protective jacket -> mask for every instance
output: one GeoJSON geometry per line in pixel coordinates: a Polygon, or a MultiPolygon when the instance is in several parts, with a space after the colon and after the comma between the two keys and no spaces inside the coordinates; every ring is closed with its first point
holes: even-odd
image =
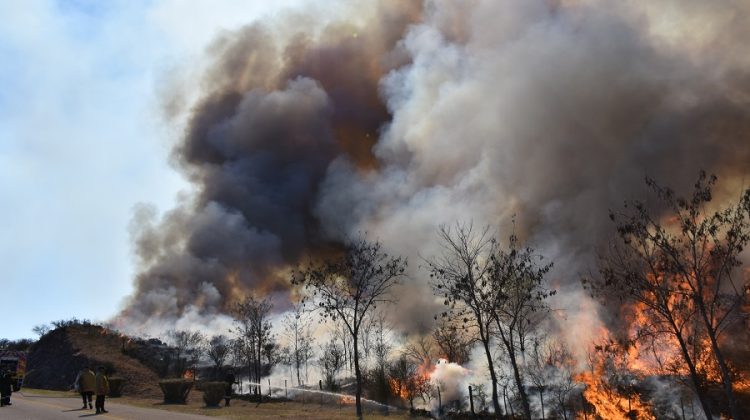
{"type": "Polygon", "coordinates": [[[109,394],[109,384],[107,378],[102,372],[97,373],[95,378],[96,380],[96,395],[105,395],[109,394]]]}
{"type": "Polygon", "coordinates": [[[96,381],[95,374],[90,369],[86,369],[80,374],[79,381],[79,392],[85,393],[86,392],[95,392],[96,388],[96,381]]]}

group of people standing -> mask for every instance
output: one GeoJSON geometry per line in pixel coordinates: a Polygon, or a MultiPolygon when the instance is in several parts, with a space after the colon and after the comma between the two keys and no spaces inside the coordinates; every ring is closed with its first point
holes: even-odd
{"type": "Polygon", "coordinates": [[[92,409],[92,396],[96,395],[95,405],[96,409],[96,414],[107,413],[104,407],[105,397],[109,392],[109,382],[103,366],[98,366],[96,375],[89,366],[84,368],[77,374],[74,385],[76,391],[80,393],[83,403],[82,409],[92,409]]]}

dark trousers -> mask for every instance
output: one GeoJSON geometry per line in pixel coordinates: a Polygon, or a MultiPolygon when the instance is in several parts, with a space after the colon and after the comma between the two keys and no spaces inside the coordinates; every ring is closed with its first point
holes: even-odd
{"type": "Polygon", "coordinates": [[[11,394],[0,394],[0,406],[10,405],[10,400],[11,394]]]}
{"type": "Polygon", "coordinates": [[[87,402],[90,406],[92,402],[92,400],[93,392],[89,391],[85,392],[81,392],[82,401],[85,409],[87,402]]]}
{"type": "Polygon", "coordinates": [[[106,395],[97,395],[96,398],[95,406],[97,411],[104,410],[105,396],[106,395]]]}

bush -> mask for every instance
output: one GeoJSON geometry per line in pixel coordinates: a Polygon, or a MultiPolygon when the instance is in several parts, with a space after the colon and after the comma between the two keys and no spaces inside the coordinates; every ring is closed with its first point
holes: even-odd
{"type": "Polygon", "coordinates": [[[122,397],[123,378],[115,377],[109,379],[110,392],[109,397],[122,397]]]}
{"type": "Polygon", "coordinates": [[[227,384],[226,382],[206,382],[202,384],[203,393],[204,391],[203,398],[205,403],[207,407],[217,407],[226,394],[227,384]]]}
{"type": "Polygon", "coordinates": [[[182,404],[186,403],[189,394],[194,384],[192,380],[176,379],[160,380],[159,385],[164,395],[164,403],[177,403],[182,404]]]}

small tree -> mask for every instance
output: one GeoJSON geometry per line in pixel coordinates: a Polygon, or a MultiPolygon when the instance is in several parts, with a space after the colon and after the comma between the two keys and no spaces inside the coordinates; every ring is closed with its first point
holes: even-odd
{"type": "Polygon", "coordinates": [[[404,275],[407,261],[401,257],[393,257],[384,252],[379,242],[372,243],[363,238],[344,244],[341,254],[316,262],[312,262],[306,267],[294,273],[292,277],[292,283],[303,287],[324,318],[341,319],[352,339],[356,384],[355,400],[357,417],[362,417],[361,397],[362,391],[362,373],[360,368],[359,347],[360,333],[364,319],[378,306],[392,301],[390,294],[392,287],[400,282],[404,275]]]}
{"type": "Polygon", "coordinates": [[[542,259],[531,247],[521,248],[517,237],[513,233],[509,239],[507,250],[496,248],[496,253],[492,255],[489,276],[491,288],[495,291],[491,314],[496,327],[495,332],[503,346],[511,365],[514,379],[526,418],[531,420],[531,410],[518,357],[523,354],[530,332],[536,328],[546,312],[545,299],[556,292],[545,289],[543,280],[545,275],[551,268],[552,264],[540,265],[536,262],[542,259]]]}
{"type": "Polygon", "coordinates": [[[378,401],[387,405],[392,391],[388,378],[390,363],[389,356],[392,348],[391,337],[391,331],[382,314],[375,317],[372,324],[372,335],[374,362],[374,367],[372,370],[371,375],[373,390],[378,401]]]}
{"type": "Polygon", "coordinates": [[[442,318],[434,330],[432,336],[442,354],[448,361],[463,365],[469,361],[472,339],[460,325],[457,325],[456,321],[448,318],[442,318]]]}
{"type": "Polygon", "coordinates": [[[175,376],[180,377],[184,375],[187,369],[195,366],[204,350],[205,340],[205,336],[201,333],[197,331],[177,330],[170,330],[168,333],[169,340],[173,347],[174,372],[175,376]]]}
{"type": "Polygon", "coordinates": [[[287,357],[289,363],[295,370],[298,386],[302,386],[301,375],[301,371],[307,364],[312,355],[313,338],[311,328],[311,324],[312,320],[305,315],[303,304],[296,304],[292,311],[287,314],[282,321],[283,329],[283,335],[287,340],[289,344],[283,351],[287,357]]]}
{"type": "Polygon", "coordinates": [[[40,338],[47,334],[51,329],[51,327],[47,324],[38,324],[32,328],[32,332],[38,335],[39,339],[40,338]]]}
{"type": "Polygon", "coordinates": [[[209,340],[207,348],[207,354],[213,363],[214,367],[214,376],[216,377],[224,364],[225,361],[230,352],[230,345],[226,336],[222,335],[216,335],[209,340]]]}
{"type": "Polygon", "coordinates": [[[403,354],[390,365],[389,375],[392,380],[393,388],[393,393],[409,402],[410,411],[414,412],[414,401],[418,396],[425,400],[425,395],[429,393],[429,378],[420,371],[421,366],[421,360],[413,358],[411,355],[403,354]]]}
{"type": "Polygon", "coordinates": [[[251,294],[235,307],[235,331],[248,369],[249,381],[255,383],[255,391],[256,395],[260,394],[258,385],[262,377],[263,371],[263,361],[264,353],[268,353],[268,344],[273,343],[273,336],[271,332],[271,324],[268,318],[272,307],[270,300],[266,298],[261,299],[251,294]]]}
{"type": "Polygon", "coordinates": [[[438,233],[443,250],[442,255],[427,261],[433,289],[439,296],[443,297],[448,310],[442,314],[444,318],[450,317],[463,320],[463,328],[475,330],[477,339],[482,343],[491,380],[493,407],[496,413],[500,412],[497,384],[497,377],[491,343],[495,323],[494,312],[497,290],[494,289],[489,277],[491,266],[491,257],[496,251],[496,242],[489,233],[489,227],[485,227],[481,232],[475,232],[472,225],[462,225],[457,223],[454,230],[444,225],[439,228],[438,233]]]}
{"type": "Polygon", "coordinates": [[[332,391],[337,391],[336,378],[337,376],[344,365],[344,351],[335,339],[331,339],[326,345],[322,346],[321,351],[322,356],[319,361],[320,368],[323,370],[325,387],[332,391]]]}

